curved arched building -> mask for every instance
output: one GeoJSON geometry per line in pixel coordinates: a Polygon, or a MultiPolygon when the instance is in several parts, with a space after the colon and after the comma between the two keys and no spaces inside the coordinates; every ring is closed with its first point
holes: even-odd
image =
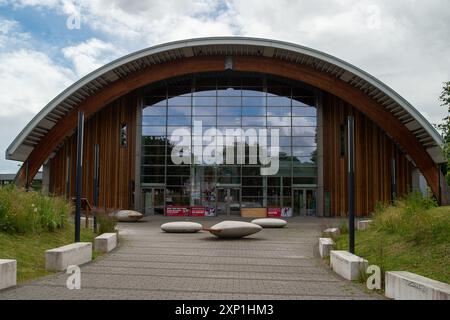
{"type": "Polygon", "coordinates": [[[27,185],[42,165],[44,169],[44,185],[51,193],[73,197],[75,192],[76,135],[78,110],[85,113],[83,188],[83,196],[94,202],[94,178],[97,171],[99,179],[98,205],[110,208],[132,208],[149,213],[177,214],[191,207],[193,214],[209,213],[246,215],[277,214],[278,207],[297,215],[341,216],[347,214],[347,115],[353,115],[355,120],[355,165],[356,213],[361,216],[370,213],[378,201],[385,202],[418,186],[419,176],[423,176],[436,199],[447,204],[448,198],[439,164],[444,161],[440,147],[442,138],[417,110],[390,88],[363,71],[337,58],[302,46],[271,40],[234,37],[185,40],[160,45],[131,54],[106,65],[86,76],[65,90],[40,111],[11,144],[6,153],[6,158],[24,162],[15,180],[18,185],[27,185]],[[262,174],[260,158],[247,155],[254,145],[263,146],[262,140],[251,141],[252,131],[260,138],[261,128],[276,136],[274,129],[279,133],[279,170],[270,174],[262,174]],[[244,161],[231,162],[239,153],[237,146],[233,155],[229,144],[221,160],[211,162],[202,153],[208,153],[208,145],[225,141],[227,129],[242,129],[245,153],[244,161]],[[181,163],[172,156],[178,141],[171,136],[174,132],[181,133],[180,139],[190,144],[180,154],[186,161],[181,163]],[[204,134],[215,128],[217,135],[211,142],[204,134]]]}

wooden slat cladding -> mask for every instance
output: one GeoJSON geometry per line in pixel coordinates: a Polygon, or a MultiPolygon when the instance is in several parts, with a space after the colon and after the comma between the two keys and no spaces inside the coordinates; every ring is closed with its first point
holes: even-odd
{"type": "MultiPolygon", "coordinates": [[[[88,119],[85,124],[83,160],[83,197],[87,197],[89,201],[93,203],[94,154],[94,145],[99,144],[100,155],[99,202],[100,207],[131,209],[133,205],[133,191],[135,159],[136,115],[137,95],[133,92],[118,99],[88,119]],[[127,147],[120,147],[120,130],[123,123],[127,125],[127,147]]],[[[50,161],[50,192],[59,195],[64,195],[69,198],[75,196],[76,156],[76,132],[64,142],[64,144],[50,161]],[[67,158],[70,158],[70,190],[68,195],[66,192],[66,172],[68,164],[67,158]]]]}
{"type": "MultiPolygon", "coordinates": [[[[323,99],[324,183],[324,191],[330,193],[330,199],[331,215],[336,216],[346,216],[348,208],[347,179],[347,156],[341,157],[341,125],[346,125],[348,115],[353,114],[355,118],[355,187],[356,195],[355,211],[358,216],[364,216],[370,214],[374,209],[377,202],[386,202],[391,201],[391,185],[392,159],[395,158],[397,195],[403,195],[410,189],[411,183],[412,165],[398,148],[391,138],[370,119],[347,103],[330,94],[324,93],[323,99]]],[[[347,140],[345,131],[345,141],[347,140]]]]}

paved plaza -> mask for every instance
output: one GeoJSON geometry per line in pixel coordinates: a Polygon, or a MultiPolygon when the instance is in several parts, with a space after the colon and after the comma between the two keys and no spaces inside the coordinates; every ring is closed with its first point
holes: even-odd
{"type": "MultiPolygon", "coordinates": [[[[206,232],[191,234],[169,234],[161,232],[160,227],[162,223],[181,219],[166,217],[148,217],[138,223],[119,223],[120,235],[120,244],[117,249],[81,267],[81,290],[68,290],[65,285],[68,274],[59,273],[17,286],[0,292],[0,299],[259,299],[381,299],[379,295],[367,292],[363,285],[346,281],[334,274],[319,257],[317,244],[321,229],[329,225],[332,220],[300,217],[288,219],[288,227],[281,229],[265,229],[247,238],[236,240],[221,240],[206,232]]],[[[191,220],[210,226],[225,218],[192,218],[191,220]]]]}

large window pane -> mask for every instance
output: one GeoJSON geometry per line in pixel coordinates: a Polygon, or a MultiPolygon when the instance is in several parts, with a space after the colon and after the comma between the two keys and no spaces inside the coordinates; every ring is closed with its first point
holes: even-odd
{"type": "Polygon", "coordinates": [[[258,97],[251,97],[245,96],[243,97],[242,98],[242,104],[243,106],[254,107],[265,107],[266,103],[266,97],[262,96],[258,97]]]}
{"type": "Polygon", "coordinates": [[[267,117],[267,125],[270,126],[291,126],[291,117],[267,117]]]}
{"type": "Polygon", "coordinates": [[[190,125],[191,123],[191,117],[179,117],[169,116],[168,119],[168,125],[182,125],[180,126],[190,125]]]}
{"type": "Polygon", "coordinates": [[[220,107],[236,107],[241,106],[241,97],[218,97],[217,105],[220,107]]]}
{"type": "Polygon", "coordinates": [[[141,174],[146,176],[155,175],[160,176],[164,176],[165,172],[165,166],[142,166],[141,169],[141,174]]]}
{"type": "Polygon", "coordinates": [[[164,146],[147,146],[147,145],[142,147],[142,151],[143,155],[154,156],[164,156],[165,154],[165,148],[167,148],[163,145],[164,146]]]}
{"type": "Polygon", "coordinates": [[[221,116],[240,116],[241,114],[241,107],[219,107],[217,112],[218,112],[219,118],[219,120],[221,116]]]}
{"type": "Polygon", "coordinates": [[[143,126],[142,129],[142,135],[145,136],[162,136],[166,134],[166,127],[164,126],[143,126]]]}
{"type": "Polygon", "coordinates": [[[268,107],[275,106],[273,107],[280,106],[291,106],[291,99],[286,97],[281,97],[277,96],[273,97],[274,96],[268,96],[267,99],[267,105],[268,107]]]}
{"type": "Polygon", "coordinates": [[[265,126],[266,124],[266,118],[264,117],[243,117],[242,120],[242,125],[245,126],[265,126]]]}
{"type": "Polygon", "coordinates": [[[195,96],[193,99],[193,106],[198,106],[215,107],[216,105],[216,97],[201,97],[195,96]]]}
{"type": "Polygon", "coordinates": [[[148,183],[151,184],[161,184],[165,182],[165,177],[163,176],[143,176],[142,174],[141,182],[144,184],[148,183]]]}
{"type": "Polygon", "coordinates": [[[196,116],[215,116],[216,114],[216,107],[214,106],[206,107],[202,107],[194,106],[193,111],[193,115],[196,116]]]}
{"type": "Polygon", "coordinates": [[[169,107],[168,110],[168,115],[171,116],[190,116],[191,114],[191,108],[190,106],[188,107],[169,107]]]}
{"type": "Polygon", "coordinates": [[[292,110],[292,115],[295,116],[316,116],[317,114],[317,109],[312,107],[293,107],[292,110]]]}
{"type": "Polygon", "coordinates": [[[316,127],[292,127],[292,135],[295,136],[307,136],[312,137],[316,136],[316,127]]]}
{"type": "Polygon", "coordinates": [[[293,137],[293,140],[292,145],[298,147],[304,147],[302,146],[309,147],[314,147],[317,145],[315,137],[293,137]]]}
{"type": "Polygon", "coordinates": [[[267,116],[290,116],[291,112],[291,107],[268,107],[267,110],[267,116]]]}
{"type": "Polygon", "coordinates": [[[247,105],[245,104],[243,104],[242,113],[243,116],[266,116],[266,108],[264,107],[247,107],[247,105]]]}
{"type": "Polygon", "coordinates": [[[142,164],[145,165],[165,165],[166,161],[166,160],[165,156],[143,156],[142,159],[142,164]]]}
{"type": "Polygon", "coordinates": [[[146,116],[153,116],[162,115],[166,115],[165,99],[164,101],[164,105],[154,106],[145,107],[143,110],[143,115],[146,116]]]}
{"type": "Polygon", "coordinates": [[[292,125],[295,126],[316,126],[317,124],[317,118],[315,117],[292,117],[292,125]]]}
{"type": "Polygon", "coordinates": [[[143,116],[142,121],[142,125],[145,126],[159,126],[166,125],[166,119],[165,115],[164,117],[151,116],[153,117],[146,116],[143,116]]]}
{"type": "Polygon", "coordinates": [[[241,118],[239,117],[221,116],[217,118],[217,124],[220,125],[231,125],[240,126],[241,122],[241,118]]]}
{"type": "Polygon", "coordinates": [[[293,150],[293,154],[294,156],[305,157],[311,156],[317,152],[317,148],[315,147],[293,147],[292,150],[293,150]]]}
{"type": "Polygon", "coordinates": [[[192,118],[194,119],[193,120],[192,124],[194,125],[194,121],[201,121],[203,126],[215,126],[216,124],[216,117],[209,117],[196,116],[192,118]]]}
{"type": "Polygon", "coordinates": [[[191,97],[179,96],[175,97],[173,97],[168,99],[168,106],[190,106],[191,104],[191,97]]]}

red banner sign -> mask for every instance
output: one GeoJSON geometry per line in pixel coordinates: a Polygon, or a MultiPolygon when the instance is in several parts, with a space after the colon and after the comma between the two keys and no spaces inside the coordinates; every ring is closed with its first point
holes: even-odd
{"type": "Polygon", "coordinates": [[[281,208],[267,208],[267,217],[281,217],[281,208]]]}
{"type": "Polygon", "coordinates": [[[175,206],[167,206],[166,209],[166,216],[188,216],[190,212],[190,211],[189,207],[175,206]]]}
{"type": "Polygon", "coordinates": [[[198,206],[194,206],[190,208],[192,209],[191,210],[190,215],[192,216],[201,217],[205,216],[205,207],[198,206]]]}

